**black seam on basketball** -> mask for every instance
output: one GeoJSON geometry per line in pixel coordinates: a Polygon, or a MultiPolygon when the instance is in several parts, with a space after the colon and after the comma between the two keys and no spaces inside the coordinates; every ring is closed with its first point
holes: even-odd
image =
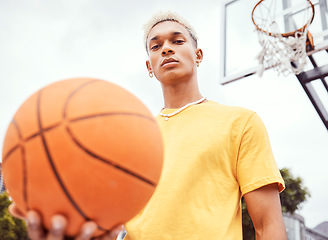
{"type": "Polygon", "coordinates": [[[3,160],[2,164],[4,164],[9,156],[18,148],[21,146],[19,145],[17,145],[15,146],[9,150],[3,158],[3,160]]]}
{"type": "MultiPolygon", "coordinates": [[[[79,117],[69,120],[71,122],[75,122],[91,118],[95,118],[104,116],[119,115],[124,115],[135,116],[147,119],[155,123],[156,122],[153,118],[140,114],[133,113],[119,112],[114,112],[112,113],[105,113],[97,114],[86,116],[79,117]]],[[[61,125],[62,123],[60,122],[48,127],[43,129],[43,132],[46,132],[51,130],[61,125]]],[[[35,133],[22,140],[24,142],[28,141],[40,135],[40,132],[36,133],[35,133]]],[[[13,151],[14,149],[18,147],[19,146],[15,146],[11,149],[10,149],[4,158],[5,159],[9,153],[13,151]]]]}
{"type": "Polygon", "coordinates": [[[130,170],[123,167],[109,159],[106,159],[100,156],[88,149],[79,142],[72,133],[69,127],[67,125],[66,129],[68,133],[76,144],[79,147],[87,153],[98,160],[99,160],[128,174],[139,179],[140,180],[153,186],[156,186],[156,184],[150,180],[130,170]]]}
{"type": "MultiPolygon", "coordinates": [[[[80,90],[84,87],[92,83],[100,81],[95,79],[96,80],[92,80],[85,83],[81,85],[71,92],[69,96],[67,98],[63,108],[63,120],[67,119],[66,118],[66,111],[69,100],[80,90]]],[[[107,231],[98,224],[97,225],[98,229],[99,229],[103,231],[107,231]]]]}
{"type": "MultiPolygon", "coordinates": [[[[99,160],[100,160],[124,172],[141,180],[151,185],[156,186],[156,184],[140,175],[129,170],[119,165],[108,159],[103,158],[92,152],[81,144],[77,140],[73,135],[69,127],[65,127],[68,133],[76,144],[83,150],[88,154],[99,160]]],[[[123,115],[121,114],[128,115],[134,115],[140,117],[146,118],[147,119],[151,119],[151,121],[155,121],[154,120],[146,116],[140,114],[134,113],[119,112],[115,113],[107,113],[99,114],[88,116],[80,117],[76,119],[70,120],[71,121],[77,121],[83,119],[85,119],[91,117],[96,117],[108,115],[116,115],[118,114],[123,115]]],[[[92,80],[88,82],[83,84],[74,90],[68,97],[64,105],[63,114],[63,118],[66,119],[66,111],[68,104],[69,100],[80,90],[84,87],[99,80],[92,80]]]]}
{"type": "MultiPolygon", "coordinates": [[[[103,113],[85,116],[79,117],[74,119],[70,119],[71,122],[85,119],[90,118],[105,116],[112,115],[132,115],[144,118],[150,120],[150,121],[155,122],[155,120],[151,117],[146,116],[141,114],[136,113],[122,112],[112,112],[108,113],[103,113]]],[[[71,93],[67,98],[63,108],[63,119],[66,119],[66,110],[69,102],[72,97],[79,91],[86,86],[95,82],[99,82],[99,80],[93,79],[95,80],[91,80],[81,85],[71,92],[71,93]]]]}
{"type": "Polygon", "coordinates": [[[27,174],[25,153],[25,149],[22,145],[21,148],[22,156],[23,172],[23,189],[25,205],[27,211],[30,210],[28,202],[27,185],[27,174]]]}
{"type": "Polygon", "coordinates": [[[88,85],[97,81],[100,81],[98,80],[94,79],[96,80],[92,80],[85,83],[79,86],[74,90],[73,90],[67,98],[63,108],[63,119],[66,119],[66,109],[69,101],[79,90],[88,85]]]}
{"type": "Polygon", "coordinates": [[[39,132],[37,133],[36,133],[26,138],[24,141],[29,141],[29,140],[34,138],[40,135],[40,132],[39,132]]]}
{"type": "MultiPolygon", "coordinates": [[[[103,161],[131,175],[131,174],[136,177],[152,185],[154,185],[153,183],[148,180],[141,177],[119,166],[112,163],[110,163],[104,159],[101,158],[94,154],[90,151],[83,147],[73,136],[69,128],[67,126],[67,131],[71,136],[73,140],[79,147],[90,155],[94,157],[99,160],[103,161]]],[[[68,97],[64,105],[63,110],[63,120],[67,119],[66,118],[66,110],[70,99],[80,90],[84,87],[92,83],[100,81],[98,80],[92,80],[90,81],[85,83],[81,85],[72,92],[68,97]]],[[[79,117],[69,121],[76,121],[92,117],[97,117],[107,115],[117,115],[117,113],[102,113],[104,114],[99,114],[88,116],[83,117],[79,117]]],[[[148,117],[140,114],[133,114],[147,119],[149,119],[148,117]]],[[[108,231],[98,225],[97,223],[98,229],[105,231],[108,231]]],[[[132,115],[132,114],[123,112],[118,114],[128,114],[132,115]]],[[[154,121],[153,119],[150,120],[154,121]]]]}
{"type": "MultiPolygon", "coordinates": [[[[12,152],[19,147],[19,145],[15,145],[17,146],[12,147],[7,153],[3,159],[3,163],[7,157],[9,157],[12,152]]],[[[22,139],[22,142],[26,142],[40,135],[40,132],[33,134],[30,136],[24,139],[22,139]]],[[[44,131],[42,132],[45,132],[53,129],[54,128],[55,128],[61,125],[63,123],[58,123],[54,125],[46,128],[42,130],[44,131]]]]}
{"type": "Polygon", "coordinates": [[[58,173],[56,168],[49,151],[46,141],[43,131],[41,121],[40,107],[41,97],[42,90],[41,90],[38,95],[37,104],[37,114],[38,124],[40,132],[41,139],[47,156],[49,162],[54,174],[66,196],[71,203],[74,207],[80,214],[84,219],[88,221],[92,219],[88,218],[73,199],[71,195],[69,193],[63,182],[60,177],[58,173]]]}
{"type": "MultiPolygon", "coordinates": [[[[46,132],[55,128],[61,125],[63,123],[59,123],[55,124],[46,128],[45,128],[41,131],[46,132]]],[[[29,141],[29,140],[34,138],[40,135],[40,132],[33,134],[25,139],[24,141],[29,141]]]]}
{"type": "MultiPolygon", "coordinates": [[[[26,165],[25,150],[24,146],[21,144],[16,145],[20,148],[22,156],[22,163],[23,173],[22,171],[23,177],[23,196],[25,207],[25,208],[28,212],[29,208],[28,203],[27,186],[27,174],[26,165]]],[[[17,131],[20,142],[22,142],[22,135],[19,127],[15,120],[13,118],[12,123],[17,131]]]]}
{"type": "Polygon", "coordinates": [[[153,122],[157,122],[154,119],[154,118],[140,114],[136,113],[122,112],[111,112],[107,113],[102,113],[96,114],[85,116],[83,116],[68,120],[71,122],[75,122],[81,120],[85,120],[85,119],[101,117],[105,116],[118,115],[123,115],[134,116],[146,119],[151,121],[153,122]]]}

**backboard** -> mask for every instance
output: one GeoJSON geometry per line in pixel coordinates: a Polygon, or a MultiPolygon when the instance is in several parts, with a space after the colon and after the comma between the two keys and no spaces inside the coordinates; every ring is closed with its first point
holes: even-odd
{"type": "MultiPolygon", "coordinates": [[[[261,46],[258,40],[258,36],[251,18],[251,14],[255,5],[260,1],[258,0],[224,0],[222,4],[222,20],[221,37],[222,51],[221,72],[222,74],[220,84],[226,84],[246,77],[255,74],[259,68],[257,56],[261,50],[261,46]]],[[[313,37],[314,45],[314,49],[306,53],[309,55],[322,50],[328,49],[328,10],[327,0],[311,0],[315,10],[315,16],[309,30],[313,37]]],[[[292,29],[300,28],[304,25],[304,21],[305,12],[308,11],[306,0],[266,0],[269,1],[276,1],[275,7],[276,7],[283,20],[282,24],[284,29],[278,29],[286,33],[292,29]]]]}

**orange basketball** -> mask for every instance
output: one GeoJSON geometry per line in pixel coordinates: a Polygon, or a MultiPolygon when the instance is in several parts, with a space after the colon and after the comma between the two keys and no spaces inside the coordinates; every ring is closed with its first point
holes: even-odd
{"type": "Polygon", "coordinates": [[[36,210],[41,214],[44,226],[49,230],[51,217],[55,214],[62,214],[68,218],[67,236],[73,236],[78,233],[83,222],[90,220],[95,221],[98,225],[96,236],[108,231],[116,225],[126,222],[138,213],[146,204],[152,195],[159,180],[162,165],[163,149],[160,131],[157,124],[149,110],[133,95],[124,89],[114,84],[101,80],[86,78],[78,78],[56,82],[40,90],[27,99],[18,110],[9,126],[4,140],[2,160],[4,183],[11,197],[23,213],[31,209],[36,210]]]}

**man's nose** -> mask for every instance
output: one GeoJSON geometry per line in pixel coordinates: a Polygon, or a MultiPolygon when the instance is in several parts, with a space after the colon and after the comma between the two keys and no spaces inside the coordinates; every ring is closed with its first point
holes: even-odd
{"type": "Polygon", "coordinates": [[[165,42],[162,49],[162,55],[164,56],[168,54],[173,54],[175,53],[174,50],[169,43],[165,42]]]}

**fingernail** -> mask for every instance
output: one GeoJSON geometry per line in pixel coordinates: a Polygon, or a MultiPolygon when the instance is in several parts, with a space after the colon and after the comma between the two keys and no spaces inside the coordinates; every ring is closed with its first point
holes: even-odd
{"type": "Polygon", "coordinates": [[[63,224],[61,222],[57,221],[53,221],[52,224],[52,229],[55,230],[61,230],[63,228],[63,224]]]}
{"type": "Polygon", "coordinates": [[[53,235],[57,236],[61,235],[63,231],[65,226],[64,227],[64,223],[63,223],[60,218],[56,217],[55,216],[52,220],[51,225],[52,223],[51,227],[51,231],[53,235]]]}
{"type": "Polygon", "coordinates": [[[84,229],[84,230],[82,234],[82,237],[86,239],[90,237],[93,233],[93,229],[89,228],[88,228],[84,229]]]}
{"type": "Polygon", "coordinates": [[[54,236],[60,236],[62,234],[63,230],[63,226],[60,224],[55,223],[55,224],[52,225],[52,227],[51,231],[54,236]]]}
{"type": "Polygon", "coordinates": [[[27,219],[26,218],[27,226],[32,229],[36,229],[37,227],[37,223],[35,219],[31,218],[27,219]]]}

